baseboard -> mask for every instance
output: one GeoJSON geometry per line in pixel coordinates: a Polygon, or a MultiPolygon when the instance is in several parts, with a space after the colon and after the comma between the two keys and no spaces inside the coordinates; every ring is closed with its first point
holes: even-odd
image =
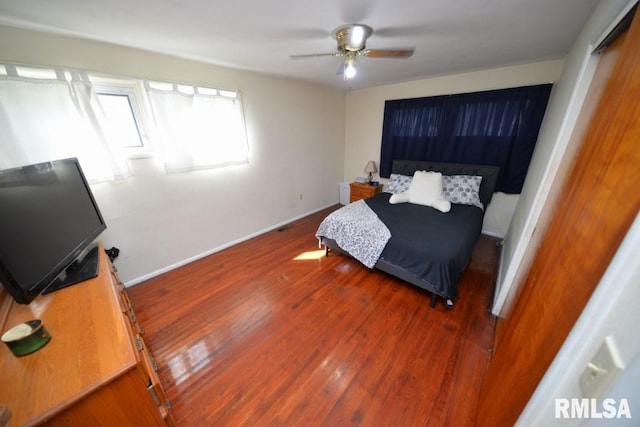
{"type": "Polygon", "coordinates": [[[193,262],[248,240],[279,228],[290,223],[335,205],[338,202],[336,202],[297,216],[269,227],[242,237],[189,258],[136,278],[129,281],[125,282],[125,287],[131,287],[146,281],[193,262]]]}
{"type": "Polygon", "coordinates": [[[481,234],[501,239],[504,239],[505,236],[502,234],[487,230],[483,230],[482,229],[481,234]]]}

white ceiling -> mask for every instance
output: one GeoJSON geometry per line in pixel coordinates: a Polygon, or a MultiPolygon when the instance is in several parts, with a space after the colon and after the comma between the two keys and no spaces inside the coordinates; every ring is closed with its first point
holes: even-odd
{"type": "Polygon", "coordinates": [[[597,3],[596,0],[315,0],[105,0],[0,0],[0,24],[72,35],[124,45],[225,66],[298,78],[341,88],[361,88],[421,78],[559,58],[565,56],[597,3]],[[367,48],[416,48],[410,59],[359,58],[357,78],[346,82],[337,73],[342,59],[335,57],[320,57],[293,61],[288,55],[333,52],[337,46],[331,32],[340,25],[354,22],[366,24],[374,28],[374,34],[368,39],[367,48]]]}

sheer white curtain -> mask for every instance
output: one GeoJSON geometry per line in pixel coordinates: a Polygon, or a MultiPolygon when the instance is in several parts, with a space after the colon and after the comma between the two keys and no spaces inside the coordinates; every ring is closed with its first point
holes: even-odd
{"type": "Polygon", "coordinates": [[[4,63],[0,77],[0,129],[2,129],[2,139],[0,143],[0,168],[6,168],[70,157],[77,157],[89,182],[98,182],[124,178],[131,174],[126,157],[108,143],[109,139],[100,123],[103,119],[101,109],[92,86],[86,74],[82,72],[55,69],[37,71],[33,77],[29,77],[27,68],[4,63]]]}
{"type": "Polygon", "coordinates": [[[240,93],[192,86],[145,81],[145,86],[155,124],[152,130],[152,138],[162,157],[167,172],[179,172],[223,166],[248,162],[248,147],[240,93]]]}

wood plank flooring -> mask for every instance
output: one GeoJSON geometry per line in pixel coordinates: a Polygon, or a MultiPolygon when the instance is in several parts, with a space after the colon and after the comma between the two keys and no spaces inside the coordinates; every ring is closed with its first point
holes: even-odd
{"type": "Polygon", "coordinates": [[[346,256],[333,253],[325,257],[314,236],[320,221],[338,205],[302,219],[281,230],[268,233],[128,289],[159,367],[160,378],[173,405],[174,415],[179,426],[450,426],[474,426],[480,384],[489,359],[496,323],[487,311],[496,275],[499,252],[494,239],[483,235],[459,284],[460,298],[449,312],[440,299],[434,309],[429,306],[430,294],[378,271],[372,271],[346,256]]]}

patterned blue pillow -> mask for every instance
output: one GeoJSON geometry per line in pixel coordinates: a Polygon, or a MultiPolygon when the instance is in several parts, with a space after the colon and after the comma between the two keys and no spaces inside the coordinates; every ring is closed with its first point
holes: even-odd
{"type": "Polygon", "coordinates": [[[482,178],[481,176],[460,175],[454,175],[452,176],[443,176],[443,193],[446,199],[452,203],[476,206],[484,210],[484,207],[479,197],[479,191],[482,178]]]}
{"type": "Polygon", "coordinates": [[[389,180],[385,186],[384,191],[389,193],[396,194],[401,193],[409,189],[412,180],[412,176],[409,176],[397,174],[391,174],[389,180]]]}

